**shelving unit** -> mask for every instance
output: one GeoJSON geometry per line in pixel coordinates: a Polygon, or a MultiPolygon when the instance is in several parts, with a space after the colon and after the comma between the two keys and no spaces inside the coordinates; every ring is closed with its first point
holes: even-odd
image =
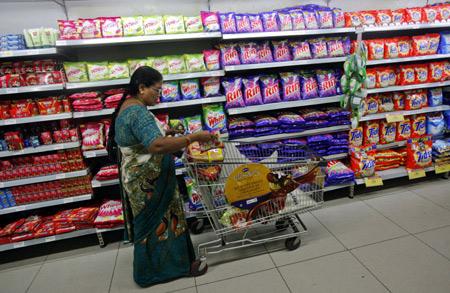
{"type": "Polygon", "coordinates": [[[42,115],[29,117],[21,118],[16,118],[10,119],[0,120],[0,126],[11,125],[22,124],[39,122],[52,121],[73,118],[72,113],[60,113],[62,114],[46,115],[42,115]]]}
{"type": "Polygon", "coordinates": [[[272,38],[285,37],[308,36],[317,35],[336,34],[351,33],[355,33],[355,28],[332,28],[330,29],[320,29],[310,30],[288,31],[267,32],[249,33],[225,34],[222,35],[223,40],[240,40],[257,39],[272,38]]]}
{"type": "Polygon", "coordinates": [[[267,63],[249,64],[245,64],[229,66],[225,66],[225,71],[228,72],[251,70],[265,69],[274,68],[279,68],[299,66],[336,63],[340,63],[345,61],[347,57],[336,57],[334,58],[328,58],[312,59],[292,61],[276,62],[267,63]]]}
{"type": "Polygon", "coordinates": [[[108,155],[107,150],[105,149],[100,149],[102,150],[97,150],[85,151],[83,152],[83,156],[86,158],[103,157],[108,155]]]}
{"type": "Polygon", "coordinates": [[[445,82],[425,83],[421,84],[417,84],[401,86],[393,86],[384,88],[380,88],[368,89],[367,92],[369,94],[380,93],[389,92],[400,91],[411,90],[422,89],[438,87],[443,87],[448,86],[450,85],[450,81],[443,81],[445,82]]]}
{"type": "Polygon", "coordinates": [[[22,179],[0,182],[0,188],[6,188],[11,187],[31,184],[58,180],[65,179],[80,177],[89,174],[89,170],[85,168],[85,170],[76,171],[64,173],[55,174],[42,176],[33,177],[22,179]]]}
{"type": "Polygon", "coordinates": [[[91,117],[102,116],[111,115],[114,111],[116,109],[101,109],[103,110],[95,111],[78,112],[74,112],[73,114],[73,118],[84,118],[91,117]]]}
{"type": "Polygon", "coordinates": [[[220,97],[203,98],[192,100],[180,101],[174,102],[160,103],[154,106],[149,106],[148,109],[149,110],[167,109],[174,108],[190,106],[196,105],[200,105],[214,103],[221,103],[226,101],[226,97],[224,96],[218,96],[220,97]]]}
{"type": "Polygon", "coordinates": [[[102,187],[118,185],[119,183],[119,179],[108,180],[104,181],[100,181],[93,179],[91,183],[93,188],[98,188],[102,187]]]}
{"type": "Polygon", "coordinates": [[[394,63],[411,62],[415,61],[419,62],[420,61],[434,60],[443,59],[448,59],[450,58],[450,54],[436,54],[432,55],[416,56],[411,57],[399,58],[388,59],[374,60],[368,60],[366,64],[370,66],[373,65],[390,64],[394,63]]]}
{"type": "Polygon", "coordinates": [[[435,28],[446,28],[450,26],[450,22],[446,21],[448,22],[429,23],[417,24],[395,25],[384,26],[376,27],[365,27],[363,28],[363,32],[387,32],[391,31],[408,30],[432,29],[435,28]]]}
{"type": "MultiPolygon", "coordinates": [[[[400,167],[398,168],[381,171],[377,171],[376,174],[382,178],[384,180],[388,180],[397,178],[406,177],[408,176],[408,173],[405,167],[400,167]]],[[[360,178],[355,180],[357,185],[361,185],[365,183],[363,179],[360,178]]],[[[434,167],[427,167],[429,168],[425,168],[425,172],[429,172],[434,171],[434,167]]]]}
{"type": "Polygon", "coordinates": [[[58,144],[44,145],[34,148],[26,148],[21,150],[15,151],[1,151],[0,154],[0,158],[11,157],[15,156],[32,154],[41,153],[60,150],[76,148],[80,146],[80,142],[75,142],[64,143],[58,144]]]}
{"type": "Polygon", "coordinates": [[[30,49],[24,50],[4,51],[0,51],[0,59],[6,59],[22,57],[27,57],[46,56],[57,55],[57,51],[56,48],[44,48],[42,49],[30,49]]]}
{"type": "Polygon", "coordinates": [[[52,85],[47,85],[27,86],[22,87],[6,88],[0,88],[0,95],[9,95],[13,94],[30,93],[43,92],[56,91],[63,90],[64,86],[63,84],[54,84],[52,85]]]}
{"type": "Polygon", "coordinates": [[[442,111],[450,110],[450,106],[448,105],[441,105],[443,106],[430,107],[426,107],[421,109],[413,110],[409,110],[390,112],[381,113],[364,116],[360,118],[360,121],[368,121],[373,120],[386,119],[386,116],[391,115],[397,115],[397,114],[405,116],[420,114],[442,111]]]}

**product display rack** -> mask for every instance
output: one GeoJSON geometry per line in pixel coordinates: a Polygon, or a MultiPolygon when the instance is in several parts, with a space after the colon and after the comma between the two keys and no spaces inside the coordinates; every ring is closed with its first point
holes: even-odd
{"type": "Polygon", "coordinates": [[[56,174],[48,175],[33,177],[22,179],[8,181],[0,182],[0,188],[7,188],[17,186],[39,183],[52,181],[64,179],[74,178],[88,175],[90,170],[86,169],[82,170],[64,173],[60,173],[56,174]]]}
{"type": "Polygon", "coordinates": [[[44,92],[55,91],[59,91],[63,90],[64,86],[64,84],[54,84],[50,85],[46,85],[26,86],[21,87],[5,88],[0,88],[0,95],[9,95],[14,94],[31,93],[44,92]]]}
{"type": "Polygon", "coordinates": [[[224,96],[219,96],[217,97],[203,98],[191,100],[181,101],[162,103],[160,103],[154,106],[150,106],[149,105],[148,110],[150,110],[169,109],[183,107],[190,106],[207,104],[214,103],[222,103],[226,101],[226,97],[224,96]]]}
{"type": "Polygon", "coordinates": [[[399,58],[386,59],[374,60],[368,60],[367,63],[368,66],[375,65],[390,64],[394,63],[411,62],[415,62],[431,60],[448,59],[450,58],[450,54],[436,54],[432,55],[416,56],[411,57],[399,58]]]}
{"type": "Polygon", "coordinates": [[[425,83],[421,84],[417,84],[401,86],[393,86],[382,88],[367,89],[367,94],[383,93],[388,92],[402,91],[411,90],[422,89],[440,87],[450,86],[450,81],[445,81],[443,82],[425,83]]]}
{"type": "MultiPolygon", "coordinates": [[[[402,166],[394,169],[392,169],[381,171],[377,171],[376,174],[382,178],[384,180],[388,180],[397,178],[406,177],[408,176],[408,172],[406,168],[402,166]]],[[[359,185],[365,184],[365,183],[364,179],[358,178],[360,179],[356,179],[356,184],[359,185]]],[[[424,168],[425,172],[430,172],[435,170],[435,168],[433,167],[424,168]]]]}
{"type": "Polygon", "coordinates": [[[83,156],[86,158],[103,157],[108,155],[107,150],[105,149],[101,149],[99,150],[95,150],[85,151],[83,152],[83,156]]]}
{"type": "Polygon", "coordinates": [[[297,37],[318,35],[337,34],[351,33],[355,33],[355,28],[349,27],[347,28],[341,28],[319,29],[304,30],[292,31],[287,31],[267,32],[247,33],[225,34],[222,35],[223,40],[239,40],[258,39],[262,39],[284,37],[297,37]]]}
{"type": "Polygon", "coordinates": [[[30,49],[24,50],[4,51],[0,51],[0,59],[24,57],[29,57],[44,56],[42,57],[57,55],[57,49],[55,48],[44,48],[42,49],[30,49]]]}
{"type": "Polygon", "coordinates": [[[114,111],[116,109],[101,109],[103,110],[93,111],[77,112],[73,112],[73,118],[84,118],[91,117],[102,116],[111,115],[114,111]]]}
{"type": "Polygon", "coordinates": [[[0,126],[22,124],[39,122],[50,121],[60,120],[65,119],[69,119],[73,117],[72,113],[59,113],[61,114],[45,115],[33,116],[31,117],[19,118],[0,120],[0,126]]]}
{"type": "Polygon", "coordinates": [[[41,153],[52,151],[56,151],[61,150],[76,148],[80,147],[80,142],[76,142],[62,143],[58,144],[44,145],[34,148],[31,147],[16,151],[1,151],[0,154],[0,158],[3,158],[16,156],[32,154],[41,153]]]}
{"type": "Polygon", "coordinates": [[[447,28],[450,26],[450,22],[448,20],[447,22],[427,23],[413,24],[399,25],[377,26],[379,27],[372,26],[374,27],[364,27],[362,28],[362,32],[382,32],[397,31],[406,30],[404,31],[411,30],[429,29],[440,28],[447,28]]]}
{"type": "Polygon", "coordinates": [[[443,106],[427,107],[415,110],[407,110],[401,111],[387,112],[375,114],[367,115],[360,118],[360,121],[368,121],[373,120],[386,119],[387,116],[392,115],[401,115],[405,116],[412,115],[428,113],[446,111],[446,110],[450,110],[450,105],[441,105],[443,106]]]}
{"type": "Polygon", "coordinates": [[[266,63],[250,64],[245,64],[229,66],[225,66],[225,71],[228,72],[239,71],[250,70],[254,70],[274,68],[279,68],[299,66],[312,65],[324,64],[337,63],[343,63],[347,57],[336,57],[334,58],[322,58],[302,60],[291,61],[275,62],[266,63]]]}

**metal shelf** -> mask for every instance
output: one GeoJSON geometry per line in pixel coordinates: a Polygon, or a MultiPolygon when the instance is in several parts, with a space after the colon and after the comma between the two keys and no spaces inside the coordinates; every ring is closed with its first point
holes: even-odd
{"type": "Polygon", "coordinates": [[[83,153],[83,156],[86,158],[103,157],[108,155],[107,150],[105,149],[101,149],[99,150],[84,151],[83,153]]]}
{"type": "Polygon", "coordinates": [[[41,176],[15,180],[10,181],[0,182],[0,188],[5,188],[25,185],[37,183],[46,182],[64,179],[79,177],[89,174],[88,168],[84,170],[76,171],[72,172],[56,174],[41,176]]]}
{"type": "Polygon", "coordinates": [[[107,108],[109,109],[104,109],[96,111],[75,112],[73,112],[73,118],[81,118],[90,117],[101,116],[110,115],[116,110],[113,108],[107,108]]]}
{"type": "Polygon", "coordinates": [[[121,226],[110,228],[106,228],[102,229],[96,228],[96,233],[102,233],[114,231],[123,230],[125,228],[123,225],[121,226]]]}
{"type": "Polygon", "coordinates": [[[10,88],[0,88],[0,95],[6,95],[15,94],[26,93],[41,92],[54,91],[63,90],[63,84],[53,84],[51,85],[45,85],[29,86],[10,88]]]}
{"type": "Polygon", "coordinates": [[[65,119],[69,119],[72,118],[72,113],[59,113],[61,114],[47,115],[41,115],[29,117],[21,118],[16,118],[10,119],[0,120],[0,126],[11,125],[22,124],[39,122],[50,121],[65,119]]]}
{"type": "Polygon", "coordinates": [[[119,179],[108,180],[102,181],[97,180],[93,179],[91,183],[93,188],[97,188],[101,187],[117,185],[119,184],[119,179]]]}
{"type": "Polygon", "coordinates": [[[163,109],[168,109],[178,107],[182,107],[194,105],[199,105],[213,103],[218,103],[227,101],[225,96],[220,96],[218,97],[204,98],[192,100],[180,101],[174,102],[160,103],[154,106],[151,106],[147,107],[149,111],[150,110],[163,109]]]}
{"type": "Polygon", "coordinates": [[[31,154],[40,153],[51,151],[54,151],[67,149],[76,148],[80,146],[80,142],[71,142],[67,143],[64,143],[48,145],[43,145],[35,148],[29,147],[31,148],[27,148],[17,151],[4,151],[0,152],[0,158],[31,154]]]}
{"type": "Polygon", "coordinates": [[[450,85],[450,81],[446,81],[442,82],[428,83],[409,85],[403,86],[394,86],[383,88],[367,89],[367,94],[381,93],[388,92],[401,91],[410,90],[421,89],[437,87],[441,87],[448,86],[450,85]]]}
{"type": "Polygon", "coordinates": [[[261,142],[270,141],[280,140],[293,138],[309,136],[314,135],[326,133],[330,133],[342,131],[346,131],[350,129],[350,126],[346,125],[340,125],[342,126],[337,126],[307,130],[302,132],[294,133],[285,133],[273,135],[257,137],[241,138],[231,140],[234,141],[248,143],[257,143],[261,142]]]}
{"type": "Polygon", "coordinates": [[[127,37],[105,38],[90,39],[72,40],[57,40],[55,45],[59,48],[83,47],[102,46],[121,45],[145,43],[160,43],[165,42],[188,41],[192,41],[204,39],[217,39],[222,37],[222,34],[219,32],[202,32],[198,33],[172,34],[153,35],[141,36],[127,37]]]}
{"type": "Polygon", "coordinates": [[[324,188],[324,192],[326,192],[340,189],[347,188],[354,186],[354,183],[353,182],[351,183],[336,185],[328,186],[324,188]]]}
{"type": "Polygon", "coordinates": [[[352,27],[348,28],[339,28],[323,29],[309,30],[287,31],[267,32],[247,33],[225,34],[221,35],[224,40],[233,40],[254,39],[264,38],[287,37],[297,36],[318,35],[331,34],[350,33],[354,33],[356,30],[352,27]]]}
{"type": "Polygon", "coordinates": [[[217,70],[215,71],[210,71],[196,72],[190,73],[174,74],[164,75],[164,81],[180,80],[185,79],[197,78],[206,77],[220,77],[225,75],[225,74],[224,70],[217,70]]]}
{"type": "Polygon", "coordinates": [[[381,113],[364,116],[360,118],[360,121],[367,121],[374,120],[385,119],[387,115],[392,115],[399,114],[405,116],[420,114],[434,112],[450,110],[450,106],[448,105],[443,105],[441,106],[431,107],[427,107],[420,109],[414,110],[410,110],[398,111],[381,113]]]}
{"type": "Polygon", "coordinates": [[[321,104],[334,103],[339,102],[342,96],[332,96],[334,97],[318,98],[304,100],[283,102],[253,106],[249,106],[241,108],[236,108],[228,109],[227,111],[229,115],[235,115],[249,113],[267,111],[283,109],[289,109],[297,107],[312,106],[321,104]]]}
{"type": "Polygon", "coordinates": [[[267,63],[249,64],[245,64],[229,66],[225,66],[225,71],[228,72],[248,70],[252,70],[274,68],[300,66],[319,64],[323,64],[336,63],[345,62],[347,57],[338,57],[334,58],[324,58],[316,59],[298,60],[294,61],[274,62],[267,63]]]}
{"type": "MultiPolygon", "coordinates": [[[[399,178],[408,176],[408,173],[405,167],[404,168],[403,166],[398,168],[381,171],[376,171],[376,174],[382,178],[384,180],[399,178]]],[[[356,184],[360,185],[365,183],[363,178],[359,178],[361,179],[356,179],[356,184]]],[[[434,170],[434,167],[425,168],[426,173],[434,170]]]]}
{"type": "Polygon", "coordinates": [[[432,55],[429,55],[419,56],[400,58],[387,59],[375,60],[369,60],[367,61],[367,65],[377,65],[384,64],[399,63],[413,61],[420,61],[438,59],[446,59],[450,58],[450,54],[436,54],[432,55]]]}
{"type": "Polygon", "coordinates": [[[43,56],[54,55],[58,54],[56,48],[45,48],[41,49],[30,49],[22,50],[4,51],[0,51],[0,59],[3,58],[27,57],[38,56],[43,56]]]}
{"type": "Polygon", "coordinates": [[[348,157],[348,153],[341,153],[339,154],[330,155],[326,156],[323,156],[323,160],[324,159],[327,161],[335,160],[344,159],[348,157]]]}
{"type": "Polygon", "coordinates": [[[40,208],[61,205],[74,202],[84,201],[92,199],[92,194],[86,194],[84,195],[76,196],[59,199],[39,202],[34,203],[25,205],[21,205],[3,209],[0,209],[0,215],[8,214],[18,212],[29,210],[39,209],[40,208]]]}
{"type": "Polygon", "coordinates": [[[407,30],[427,29],[432,28],[446,28],[450,27],[450,22],[448,21],[446,22],[435,23],[425,24],[417,24],[397,25],[393,25],[377,27],[365,27],[363,28],[363,32],[384,32],[388,31],[407,30]]]}
{"type": "Polygon", "coordinates": [[[406,146],[407,142],[405,139],[404,141],[400,141],[387,144],[378,144],[376,148],[377,150],[381,150],[394,148],[399,147],[406,146]]]}

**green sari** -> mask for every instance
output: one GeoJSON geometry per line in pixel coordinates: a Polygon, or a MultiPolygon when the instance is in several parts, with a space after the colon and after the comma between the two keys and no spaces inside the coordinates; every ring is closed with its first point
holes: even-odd
{"type": "Polygon", "coordinates": [[[132,106],[121,112],[116,121],[116,139],[121,152],[121,172],[122,198],[128,239],[134,243],[134,254],[133,273],[135,282],[140,286],[145,287],[190,275],[191,262],[196,258],[188,231],[182,203],[178,190],[173,158],[171,154],[161,155],[148,153],[147,148],[155,139],[164,135],[164,131],[155,117],[142,106],[132,106]],[[142,142],[134,145],[127,145],[138,141],[142,142]]]}

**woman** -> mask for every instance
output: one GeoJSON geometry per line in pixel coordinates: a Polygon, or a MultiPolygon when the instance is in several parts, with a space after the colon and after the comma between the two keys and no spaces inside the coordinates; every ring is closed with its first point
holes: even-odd
{"type": "Polygon", "coordinates": [[[121,181],[123,188],[122,198],[127,227],[128,239],[134,243],[134,279],[137,284],[144,287],[186,276],[199,275],[205,273],[207,268],[200,266],[199,262],[194,261],[195,255],[185,220],[182,203],[179,196],[172,153],[180,151],[194,141],[205,142],[215,139],[213,135],[205,131],[180,137],[166,137],[162,126],[152,113],[147,110],[147,106],[152,106],[156,104],[161,93],[162,76],[159,72],[152,68],[145,66],[137,69],[131,77],[128,90],[123,94],[118,107],[114,114],[109,135],[109,151],[114,152],[116,142],[120,150],[121,160],[121,181]],[[127,95],[132,96],[127,99],[127,95]]]}

